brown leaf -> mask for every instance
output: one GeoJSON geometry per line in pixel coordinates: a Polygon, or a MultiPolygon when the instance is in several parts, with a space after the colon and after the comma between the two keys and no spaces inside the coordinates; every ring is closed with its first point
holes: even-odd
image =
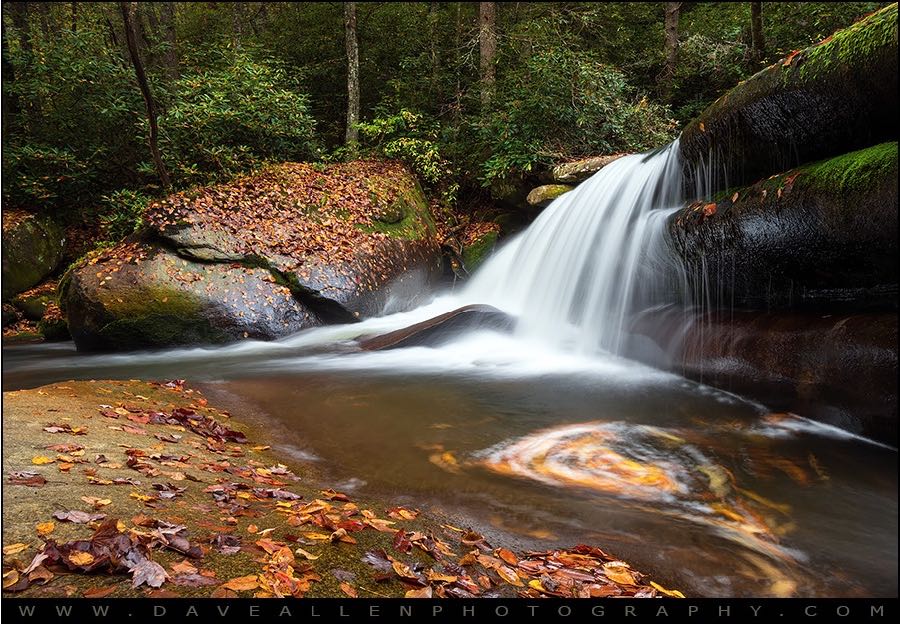
{"type": "Polygon", "coordinates": [[[352,598],[357,598],[358,594],[357,590],[347,582],[341,582],[340,585],[340,589],[348,596],[352,598]]]}
{"type": "Polygon", "coordinates": [[[156,588],[161,586],[169,576],[161,565],[148,559],[145,559],[132,568],[133,577],[132,582],[132,587],[138,587],[143,584],[156,588]]]}
{"type": "Polygon", "coordinates": [[[433,597],[433,592],[431,586],[425,586],[420,589],[410,590],[405,593],[405,598],[425,598],[429,599],[433,597]]]}
{"type": "Polygon", "coordinates": [[[91,522],[102,520],[106,518],[106,514],[99,513],[93,514],[76,510],[70,511],[58,511],[53,514],[53,517],[61,521],[79,524],[85,524],[91,522]]]}

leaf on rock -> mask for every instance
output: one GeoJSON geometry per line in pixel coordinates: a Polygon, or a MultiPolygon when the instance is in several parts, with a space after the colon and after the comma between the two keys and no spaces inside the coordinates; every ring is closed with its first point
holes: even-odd
{"type": "Polygon", "coordinates": [[[23,485],[31,487],[40,487],[47,483],[47,479],[35,471],[18,471],[12,473],[9,478],[10,483],[16,485],[23,485]]]}
{"type": "Polygon", "coordinates": [[[52,521],[36,524],[36,530],[39,536],[43,537],[50,534],[54,531],[56,524],[52,521]]]}
{"type": "Polygon", "coordinates": [[[156,588],[161,587],[162,585],[169,576],[161,565],[148,559],[144,559],[134,566],[131,570],[133,574],[132,587],[138,587],[143,584],[156,588]]]}
{"type": "Polygon", "coordinates": [[[247,575],[249,576],[237,577],[232,579],[222,585],[222,588],[237,591],[249,591],[255,589],[259,586],[257,575],[247,575]]]}

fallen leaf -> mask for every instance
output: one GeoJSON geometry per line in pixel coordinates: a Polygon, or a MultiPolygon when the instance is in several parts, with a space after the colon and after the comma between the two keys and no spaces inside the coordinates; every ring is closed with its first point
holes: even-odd
{"type": "Polygon", "coordinates": [[[2,551],[4,555],[9,556],[17,554],[27,549],[29,544],[21,543],[15,543],[10,545],[3,547],[2,551]]]}
{"type": "Polygon", "coordinates": [[[36,524],[36,530],[38,534],[42,537],[46,536],[50,534],[54,531],[56,524],[51,521],[47,522],[36,524]]]}
{"type": "Polygon", "coordinates": [[[258,575],[247,575],[249,576],[237,577],[232,579],[220,586],[225,589],[230,589],[236,591],[249,591],[258,588],[258,575]]]}
{"type": "Polygon", "coordinates": [[[425,586],[420,589],[410,590],[405,593],[405,598],[424,598],[429,599],[433,597],[433,592],[431,586],[425,586]]]}
{"type": "Polygon", "coordinates": [[[169,576],[163,567],[159,564],[148,559],[145,559],[132,568],[133,577],[132,582],[132,587],[138,587],[145,584],[151,587],[157,588],[161,586],[169,576]]]}
{"type": "Polygon", "coordinates": [[[44,456],[36,456],[32,458],[32,464],[37,465],[43,465],[55,462],[55,459],[44,456]]]}
{"type": "Polygon", "coordinates": [[[94,561],[94,557],[91,553],[82,551],[76,551],[69,554],[68,557],[69,561],[70,561],[77,566],[85,566],[90,564],[94,561]]]}
{"type": "Polygon", "coordinates": [[[340,589],[348,596],[352,598],[357,598],[358,594],[357,590],[347,582],[341,582],[340,585],[340,589]]]}
{"type": "Polygon", "coordinates": [[[98,513],[98,515],[76,510],[71,511],[58,511],[53,514],[53,517],[61,521],[82,524],[101,520],[106,518],[106,514],[98,513]]]}

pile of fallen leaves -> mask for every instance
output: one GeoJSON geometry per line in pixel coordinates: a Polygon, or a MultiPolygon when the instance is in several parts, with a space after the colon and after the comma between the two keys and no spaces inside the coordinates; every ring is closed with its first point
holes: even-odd
{"type": "MultiPolygon", "coordinates": [[[[137,393],[139,382],[110,382],[124,387],[125,401],[91,402],[81,417],[91,418],[90,427],[63,418],[38,420],[40,435],[55,441],[36,440],[41,453],[31,458],[33,468],[8,470],[5,481],[10,486],[41,488],[62,478],[69,490],[84,482],[92,494],[79,497],[85,509],[55,508],[33,526],[39,541],[4,545],[3,591],[48,591],[40,587],[67,576],[66,593],[98,598],[109,594],[168,596],[186,595],[278,597],[334,594],[415,597],[567,596],[577,597],[681,595],[651,582],[622,562],[593,547],[516,554],[493,546],[479,533],[429,521],[416,509],[394,506],[380,514],[333,489],[299,489],[300,478],[286,465],[263,460],[269,446],[251,446],[246,434],[222,424],[229,415],[207,405],[206,400],[179,380],[155,385],[154,392],[171,393],[177,400],[168,405],[137,393]],[[98,429],[114,432],[116,443],[97,453],[90,444],[98,429]],[[77,589],[72,575],[90,575],[90,587],[77,589]],[[90,535],[76,535],[83,527],[91,529],[90,535]],[[130,578],[128,585],[114,580],[130,578]]],[[[108,390],[82,381],[53,387],[63,392],[93,392],[91,399],[108,390]]],[[[32,412],[37,401],[22,398],[32,412]]]]}
{"type": "Polygon", "coordinates": [[[385,236],[370,229],[401,197],[421,194],[414,187],[414,178],[401,163],[381,161],[356,161],[318,168],[308,164],[288,163],[270,167],[248,176],[241,177],[228,184],[207,187],[172,195],[148,206],[146,220],[160,232],[188,225],[222,233],[240,247],[234,251],[247,255],[255,254],[264,257],[282,256],[299,260],[309,256],[327,256],[331,261],[351,260],[360,249],[368,247],[385,236]]]}

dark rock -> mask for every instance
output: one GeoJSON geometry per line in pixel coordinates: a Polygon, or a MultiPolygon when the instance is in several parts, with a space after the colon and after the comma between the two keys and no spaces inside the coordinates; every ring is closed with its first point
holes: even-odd
{"type": "Polygon", "coordinates": [[[897,7],[894,3],[816,45],[795,53],[752,76],[722,96],[686,127],[681,136],[680,147],[689,180],[714,191],[729,186],[744,185],[807,162],[843,153],[897,137],[898,83],[897,7]],[[710,172],[715,176],[712,180],[701,179],[710,172]]]}
{"type": "Polygon", "coordinates": [[[716,311],[687,320],[682,309],[647,312],[637,318],[632,327],[634,334],[626,354],[649,364],[674,371],[699,381],[758,400],[774,411],[788,411],[896,446],[897,442],[897,355],[898,323],[896,313],[830,314],[783,312],[716,311]]]}
{"type": "Polygon", "coordinates": [[[49,218],[19,211],[4,211],[2,239],[2,299],[5,301],[39,283],[57,267],[62,257],[64,238],[62,229],[49,218]]]}
{"type": "Polygon", "coordinates": [[[515,324],[514,318],[490,305],[468,305],[402,329],[378,336],[359,339],[360,348],[367,351],[384,350],[417,346],[438,346],[452,339],[465,331],[484,329],[499,331],[511,331],[515,324]]]}
{"type": "Polygon", "coordinates": [[[696,293],[712,284],[717,298],[711,304],[766,309],[838,302],[856,298],[870,302],[881,293],[884,304],[896,309],[898,212],[897,142],[887,143],[796,169],[745,188],[727,191],[720,199],[708,203],[698,202],[673,214],[668,224],[671,246],[687,267],[688,282],[696,293]]]}
{"type": "Polygon", "coordinates": [[[2,326],[6,327],[20,321],[23,317],[22,312],[13,305],[4,303],[2,306],[2,326]]]}
{"type": "Polygon", "coordinates": [[[55,280],[49,280],[35,287],[16,296],[12,301],[13,305],[21,311],[28,320],[39,321],[43,317],[45,311],[49,305],[56,302],[56,294],[58,282],[55,280]]]}
{"type": "Polygon", "coordinates": [[[276,283],[269,270],[232,264],[203,263],[186,260],[169,251],[143,243],[129,243],[130,247],[119,246],[114,254],[102,253],[71,275],[64,289],[63,306],[72,336],[79,350],[133,349],[202,343],[222,343],[247,338],[270,340],[316,324],[318,320],[312,311],[296,300],[287,286],[276,283]],[[126,252],[129,259],[125,260],[119,255],[126,252]]]}

